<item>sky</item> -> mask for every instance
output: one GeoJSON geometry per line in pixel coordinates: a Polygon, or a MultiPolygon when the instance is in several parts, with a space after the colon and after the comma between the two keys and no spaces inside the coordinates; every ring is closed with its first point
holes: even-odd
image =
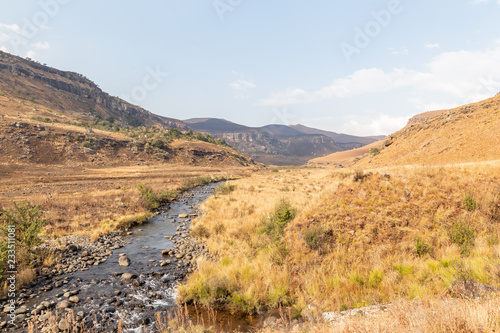
{"type": "Polygon", "coordinates": [[[222,118],[249,126],[272,124],[300,124],[331,131],[356,135],[388,135],[403,127],[411,116],[431,110],[446,109],[486,99],[500,93],[500,0],[274,0],[148,0],[144,1],[114,0],[99,1],[91,0],[0,0],[0,50],[39,61],[55,68],[81,73],[99,85],[103,90],[157,114],[178,119],[205,117],[222,118]]]}

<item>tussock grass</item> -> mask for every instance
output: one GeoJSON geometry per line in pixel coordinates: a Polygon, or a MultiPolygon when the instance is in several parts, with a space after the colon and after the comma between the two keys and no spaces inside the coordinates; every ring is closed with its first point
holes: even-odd
{"type": "Polygon", "coordinates": [[[323,311],[355,308],[402,299],[432,300],[445,294],[458,278],[457,262],[466,267],[476,282],[500,287],[500,279],[496,273],[500,264],[500,248],[498,244],[499,225],[495,220],[500,182],[500,167],[492,163],[464,166],[416,167],[393,168],[368,172],[341,172],[324,169],[297,169],[284,173],[272,173],[266,172],[233,182],[235,190],[223,196],[214,196],[203,205],[204,216],[194,222],[194,228],[205,228],[207,234],[204,239],[211,253],[218,257],[218,261],[199,261],[199,268],[180,289],[180,300],[253,312],[285,306],[291,307],[293,313],[301,314],[312,305],[323,311]],[[269,219],[282,199],[293,207],[295,217],[282,227],[268,227],[269,219]],[[477,201],[477,207],[471,211],[463,199],[468,195],[477,201]],[[455,235],[449,234],[462,221],[467,221],[466,228],[455,235]]]}

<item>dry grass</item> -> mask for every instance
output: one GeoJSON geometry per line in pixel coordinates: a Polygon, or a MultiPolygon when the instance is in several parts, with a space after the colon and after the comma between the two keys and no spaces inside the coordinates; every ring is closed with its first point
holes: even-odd
{"type": "Polygon", "coordinates": [[[345,316],[332,323],[306,323],[300,327],[293,327],[285,322],[280,322],[282,327],[263,329],[259,333],[282,332],[350,332],[354,333],[369,332],[409,332],[421,333],[442,332],[466,333],[495,332],[500,331],[500,300],[497,298],[484,301],[470,301],[451,299],[438,299],[427,302],[410,302],[400,301],[390,305],[385,312],[376,312],[370,315],[363,315],[345,316]]]}
{"type": "Polygon", "coordinates": [[[232,168],[192,167],[187,166],[171,165],[140,166],[97,168],[93,169],[78,167],[48,166],[22,166],[0,165],[6,172],[0,174],[0,206],[9,207],[13,201],[29,201],[35,204],[41,204],[47,217],[52,222],[45,230],[47,235],[86,234],[101,232],[101,227],[108,229],[126,225],[134,221],[139,221],[148,217],[147,203],[143,202],[136,187],[140,183],[151,186],[155,192],[160,193],[181,188],[187,180],[203,176],[224,177],[232,177],[239,176],[251,171],[236,167],[232,168]]]}
{"type": "Polygon", "coordinates": [[[300,315],[311,305],[318,312],[360,307],[403,299],[433,299],[444,294],[460,275],[456,263],[460,263],[470,271],[475,281],[500,287],[500,279],[497,275],[500,259],[498,208],[500,184],[500,164],[479,164],[464,166],[394,168],[390,170],[380,170],[357,181],[352,180],[354,173],[321,169],[298,169],[263,173],[232,182],[235,186],[233,191],[210,199],[202,206],[206,214],[194,223],[194,228],[205,228],[204,238],[211,252],[221,259],[216,262],[199,260],[198,269],[180,289],[180,300],[227,307],[250,312],[286,305],[292,307],[293,316],[300,315]],[[297,211],[297,217],[287,225],[284,235],[276,242],[261,232],[267,216],[281,199],[286,199],[297,211]],[[460,246],[451,242],[449,232],[459,221],[463,221],[474,230],[475,240],[468,256],[462,256],[460,246]],[[475,211],[467,210],[464,200],[468,194],[478,202],[475,211]],[[417,252],[416,243],[417,236],[429,250],[417,252]]]}

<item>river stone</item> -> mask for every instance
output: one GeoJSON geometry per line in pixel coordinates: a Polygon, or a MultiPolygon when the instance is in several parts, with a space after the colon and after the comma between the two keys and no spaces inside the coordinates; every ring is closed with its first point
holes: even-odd
{"type": "Polygon", "coordinates": [[[25,306],[22,306],[15,310],[14,314],[18,315],[19,314],[25,314],[29,311],[28,310],[25,306]]]}
{"type": "Polygon", "coordinates": [[[138,277],[134,274],[128,273],[124,273],[123,275],[122,273],[121,279],[125,281],[128,281],[136,278],[138,277]]]}
{"type": "Polygon", "coordinates": [[[15,316],[14,320],[16,323],[20,323],[24,321],[26,319],[26,315],[24,314],[19,314],[15,316]]]}
{"type": "Polygon", "coordinates": [[[179,213],[178,218],[187,218],[188,216],[188,214],[180,214],[179,213]]]}
{"type": "Polygon", "coordinates": [[[78,247],[76,245],[72,244],[68,245],[68,247],[67,245],[66,250],[70,252],[74,252],[78,251],[78,247]]]}
{"type": "Polygon", "coordinates": [[[64,331],[68,330],[68,325],[65,319],[61,319],[58,325],[59,330],[64,331]]]}
{"type": "Polygon", "coordinates": [[[84,251],[83,251],[81,255],[82,257],[86,257],[90,255],[88,251],[86,250],[84,251]]]}
{"type": "Polygon", "coordinates": [[[122,255],[121,257],[120,255],[118,262],[119,266],[126,267],[130,265],[130,260],[126,255],[122,255]]]}
{"type": "Polygon", "coordinates": [[[163,250],[161,251],[162,255],[167,255],[169,252],[169,250],[163,250]]]}
{"type": "Polygon", "coordinates": [[[57,302],[56,309],[62,310],[70,307],[71,307],[71,304],[67,301],[62,301],[58,303],[57,302]]]}
{"type": "Polygon", "coordinates": [[[77,296],[71,296],[70,298],[69,296],[69,301],[72,303],[79,303],[79,297],[77,296]]]}

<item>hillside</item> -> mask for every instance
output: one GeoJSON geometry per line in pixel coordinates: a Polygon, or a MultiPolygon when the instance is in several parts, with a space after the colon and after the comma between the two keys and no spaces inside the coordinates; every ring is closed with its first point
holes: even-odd
{"type": "Polygon", "coordinates": [[[291,125],[290,127],[299,131],[306,134],[318,134],[327,136],[331,138],[340,146],[345,149],[352,149],[359,148],[365,145],[367,145],[384,138],[384,136],[364,137],[355,136],[351,135],[337,133],[329,131],[326,131],[308,127],[298,124],[296,125],[291,125]]]}
{"type": "Polygon", "coordinates": [[[497,129],[500,128],[500,96],[498,95],[487,100],[448,110],[430,111],[412,117],[404,128],[385,139],[360,148],[345,152],[336,153],[311,160],[310,164],[353,164],[357,167],[373,167],[418,164],[419,165],[432,165],[496,160],[500,158],[500,134],[497,129]],[[380,149],[380,154],[369,155],[371,147],[380,149]]]}
{"type": "Polygon", "coordinates": [[[254,163],[221,140],[200,133],[189,131],[187,126],[180,121],[159,116],[105,93],[91,81],[76,73],[60,71],[0,51],[0,208],[12,207],[13,201],[43,204],[51,223],[47,230],[48,234],[100,231],[103,221],[126,219],[133,221],[149,214],[136,188],[140,183],[144,183],[157,193],[182,187],[184,182],[197,177],[210,180],[214,177],[227,177],[244,172],[254,163]],[[130,199],[128,204],[121,200],[125,197],[130,199]]]}
{"type": "Polygon", "coordinates": [[[420,118],[420,122],[412,118],[407,127],[393,134],[386,143],[387,147],[383,147],[380,154],[373,156],[368,155],[357,162],[356,166],[363,167],[371,167],[414,164],[421,165],[431,165],[488,161],[500,159],[500,107],[500,94],[484,101],[463,106],[446,111],[440,111],[420,118]]]}
{"type": "Polygon", "coordinates": [[[208,133],[224,140],[244,153],[249,154],[253,159],[267,164],[282,165],[298,165],[305,164],[308,160],[317,156],[322,156],[348,149],[357,148],[376,141],[374,138],[357,137],[319,130],[299,125],[290,126],[280,125],[268,125],[260,127],[249,127],[233,123],[223,119],[203,118],[183,120],[188,126],[195,130],[208,133]]]}
{"type": "Polygon", "coordinates": [[[48,117],[62,121],[77,121],[91,123],[97,120],[105,121],[123,126],[159,125],[183,129],[187,129],[186,125],[180,121],[155,115],[148,111],[104,92],[93,82],[80,74],[56,69],[0,51],[0,95],[4,108],[3,114],[16,115],[21,112],[25,117],[44,118],[48,117]],[[22,104],[31,107],[18,109],[15,105],[9,105],[9,110],[5,110],[5,104],[7,100],[18,100],[18,105],[22,104]]]}

